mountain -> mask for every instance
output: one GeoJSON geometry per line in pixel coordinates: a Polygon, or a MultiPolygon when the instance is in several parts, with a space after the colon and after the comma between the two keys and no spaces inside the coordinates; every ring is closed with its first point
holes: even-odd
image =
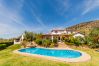
{"type": "Polygon", "coordinates": [[[77,24],[73,26],[66,28],[68,30],[72,30],[81,32],[85,34],[89,34],[90,30],[95,27],[98,27],[99,29],[99,20],[95,20],[95,21],[84,22],[79,24],[77,24]]]}

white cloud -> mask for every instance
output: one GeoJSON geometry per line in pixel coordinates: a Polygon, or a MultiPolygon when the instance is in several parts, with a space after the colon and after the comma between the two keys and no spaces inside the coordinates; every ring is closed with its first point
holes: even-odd
{"type": "Polygon", "coordinates": [[[28,2],[29,3],[25,4],[30,10],[31,13],[34,19],[35,16],[35,18],[40,25],[41,25],[42,28],[41,31],[44,27],[44,29],[48,27],[45,25],[43,19],[42,21],[42,16],[40,15],[41,14],[35,11],[39,9],[36,8],[38,8],[34,3],[28,2]]]}
{"type": "Polygon", "coordinates": [[[59,10],[61,15],[64,15],[66,11],[70,8],[70,4],[68,0],[57,0],[59,6],[58,10],[59,10]]]}
{"type": "Polygon", "coordinates": [[[5,0],[0,0],[0,38],[4,36],[5,37],[4,35],[6,35],[6,39],[8,34],[8,37],[11,37],[12,35],[12,37],[23,32],[25,30],[27,30],[36,32],[40,31],[39,32],[45,31],[43,30],[49,28],[44,24],[42,18],[41,20],[41,16],[37,15],[37,14],[34,9],[36,9],[36,6],[35,5],[31,3],[27,3],[27,4],[28,5],[24,4],[24,0],[14,0],[14,7],[16,8],[12,8],[11,6],[5,4],[5,0]],[[21,8],[25,6],[24,5],[28,6],[28,10],[29,8],[33,16],[41,26],[39,27],[28,26],[24,24],[25,19],[22,19],[24,18],[20,15],[20,11],[23,9],[21,8]],[[34,28],[36,29],[33,29],[34,28]]]}
{"type": "Polygon", "coordinates": [[[84,7],[83,5],[84,12],[83,10],[82,15],[84,15],[90,12],[91,11],[96,9],[99,8],[99,0],[85,0],[84,5],[83,3],[84,7]]]}
{"type": "MultiPolygon", "coordinates": [[[[23,2],[22,1],[19,5],[15,5],[17,6],[17,8],[13,8],[13,10],[8,9],[8,6],[5,6],[3,3],[5,2],[1,0],[0,3],[0,16],[1,16],[5,17],[1,20],[7,19],[5,20],[6,24],[8,22],[14,22],[18,24],[23,25],[22,21],[21,20],[22,18],[19,14],[19,12],[22,6],[23,2]],[[21,4],[21,5],[20,6],[20,4],[21,4]],[[8,20],[8,21],[7,22],[7,20],[8,20]]],[[[13,6],[13,5],[12,4],[12,6],[13,6]]]]}
{"type": "MultiPolygon", "coordinates": [[[[23,29],[24,31],[24,27],[25,29],[26,27],[22,20],[24,19],[20,16],[20,14],[19,13],[23,5],[24,1],[23,0],[19,0],[21,1],[19,5],[19,1],[18,3],[17,1],[18,5],[17,4],[13,4],[18,8],[13,8],[11,9],[7,7],[10,7],[4,4],[5,2],[5,0],[0,0],[0,33],[1,35],[8,34],[20,33],[23,29]],[[18,26],[16,28],[16,25],[20,25],[18,26]],[[19,29],[19,26],[23,26],[21,27],[19,29]]],[[[15,0],[15,1],[16,1],[17,0],[15,0]]],[[[12,4],[12,6],[13,6],[13,5],[12,4]]]]}
{"type": "Polygon", "coordinates": [[[58,14],[60,15],[63,16],[70,7],[71,5],[70,5],[69,0],[54,0],[55,1],[54,3],[52,2],[53,0],[48,0],[49,3],[50,3],[50,5],[56,10],[57,14],[58,14]],[[57,2],[55,3],[55,2],[57,2]]]}

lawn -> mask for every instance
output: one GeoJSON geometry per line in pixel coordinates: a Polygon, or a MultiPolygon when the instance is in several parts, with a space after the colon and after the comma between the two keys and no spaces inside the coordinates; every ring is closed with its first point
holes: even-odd
{"type": "Polygon", "coordinates": [[[81,50],[86,52],[92,56],[92,59],[90,61],[86,62],[76,63],[72,63],[58,62],[45,59],[38,58],[34,57],[30,57],[24,56],[18,54],[14,54],[12,51],[16,49],[19,49],[20,47],[20,45],[13,45],[9,47],[4,50],[0,51],[0,66],[99,66],[99,52],[97,52],[92,49],[90,49],[86,48],[86,49],[81,48],[77,47],[79,48],[73,48],[76,49],[81,50]]]}

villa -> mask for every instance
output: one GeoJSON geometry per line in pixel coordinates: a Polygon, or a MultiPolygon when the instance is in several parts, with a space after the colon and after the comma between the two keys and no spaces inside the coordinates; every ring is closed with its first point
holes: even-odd
{"type": "Polygon", "coordinates": [[[58,39],[58,41],[60,41],[65,38],[69,38],[72,34],[74,38],[79,37],[77,36],[84,37],[84,35],[76,31],[64,29],[65,30],[53,30],[49,33],[47,34],[43,34],[43,38],[49,38],[53,41],[54,38],[58,39]]]}
{"type": "MultiPolygon", "coordinates": [[[[43,39],[51,39],[53,43],[53,39],[56,38],[59,42],[63,41],[61,40],[65,38],[70,38],[68,37],[73,36],[74,38],[79,37],[79,36],[83,38],[84,36],[85,35],[77,31],[64,29],[65,30],[54,29],[56,30],[52,30],[50,33],[44,34],[42,36],[43,39]]],[[[23,40],[24,38],[24,34],[22,34],[21,37],[15,40],[14,39],[14,44],[20,44],[23,40]]]]}

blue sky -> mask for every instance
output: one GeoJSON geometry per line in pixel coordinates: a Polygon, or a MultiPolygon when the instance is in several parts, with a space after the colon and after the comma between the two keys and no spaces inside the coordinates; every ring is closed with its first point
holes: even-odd
{"type": "Polygon", "coordinates": [[[46,33],[53,29],[63,29],[69,26],[71,26],[77,24],[81,22],[84,22],[94,20],[99,20],[99,0],[0,0],[0,38],[6,38],[15,37],[21,34],[26,30],[36,32],[41,32],[46,33]]]}

